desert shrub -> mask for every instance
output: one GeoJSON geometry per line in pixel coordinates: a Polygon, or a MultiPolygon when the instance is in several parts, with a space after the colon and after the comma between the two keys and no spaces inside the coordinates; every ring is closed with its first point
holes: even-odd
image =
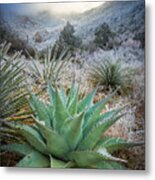
{"type": "Polygon", "coordinates": [[[49,80],[53,85],[57,84],[63,74],[68,63],[70,61],[73,59],[72,54],[68,51],[70,50],[66,49],[60,52],[58,51],[60,50],[58,46],[54,46],[54,48],[50,49],[48,48],[42,59],[36,60],[32,60],[32,64],[30,67],[32,75],[36,82],[42,84],[46,84],[49,80]]]}
{"type": "Polygon", "coordinates": [[[144,48],[145,48],[145,32],[141,32],[143,33],[136,33],[134,37],[134,40],[137,40],[141,42],[141,47],[144,48]]]}
{"type": "Polygon", "coordinates": [[[113,48],[113,44],[112,42],[115,36],[115,33],[112,31],[111,30],[108,24],[106,23],[104,23],[100,26],[102,27],[97,28],[95,33],[95,37],[94,41],[96,45],[97,46],[103,49],[108,50],[106,49],[111,49],[113,48]]]}
{"type": "Polygon", "coordinates": [[[55,43],[61,48],[59,49],[64,49],[62,48],[66,47],[71,51],[73,51],[81,45],[81,39],[75,36],[74,33],[75,31],[73,25],[69,24],[71,23],[69,22],[68,21],[64,28],[60,33],[58,41],[55,43]]]}
{"type": "Polygon", "coordinates": [[[29,39],[28,35],[22,34],[23,39],[22,40],[19,36],[19,34],[20,33],[16,32],[13,33],[11,29],[5,29],[2,24],[2,27],[0,24],[0,43],[4,43],[2,42],[6,41],[11,43],[10,51],[14,52],[17,51],[21,51],[22,49],[22,53],[26,56],[29,57],[27,56],[27,52],[32,56],[34,56],[35,52],[34,53],[34,48],[33,46],[29,44],[29,39]]]}
{"type": "Polygon", "coordinates": [[[115,62],[108,60],[104,60],[102,61],[93,63],[93,64],[89,69],[89,79],[94,83],[92,84],[100,85],[104,87],[104,89],[108,90],[112,89],[113,90],[117,88],[119,88],[119,93],[126,93],[130,90],[131,90],[133,85],[132,82],[133,72],[131,68],[123,67],[120,61],[120,60],[115,61],[115,62]]]}
{"type": "Polygon", "coordinates": [[[62,87],[59,91],[58,88],[54,88],[48,83],[48,90],[50,98],[50,103],[45,103],[35,95],[33,93],[30,101],[31,107],[35,114],[34,121],[35,119],[35,124],[31,126],[12,123],[7,123],[7,125],[13,129],[15,129],[25,138],[25,142],[21,143],[17,143],[1,146],[1,151],[11,151],[21,155],[24,157],[15,165],[19,167],[39,167],[62,168],[86,168],[109,169],[125,169],[124,163],[128,161],[113,156],[112,153],[118,150],[139,145],[142,143],[134,143],[118,138],[103,136],[104,132],[123,116],[122,112],[123,108],[117,109],[101,114],[101,112],[104,108],[106,104],[111,98],[113,94],[109,96],[97,103],[93,104],[93,99],[96,92],[95,88],[91,93],[79,100],[78,96],[79,86],[76,89],[74,81],[68,95],[62,87]]]}

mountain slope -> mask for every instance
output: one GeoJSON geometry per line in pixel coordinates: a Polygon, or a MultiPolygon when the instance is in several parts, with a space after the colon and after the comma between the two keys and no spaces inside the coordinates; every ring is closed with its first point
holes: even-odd
{"type": "Polygon", "coordinates": [[[110,26],[113,31],[121,34],[122,35],[122,39],[124,40],[128,37],[132,37],[136,33],[140,32],[144,32],[144,18],[145,14],[144,9],[144,1],[142,0],[138,0],[140,1],[130,1],[124,2],[120,1],[112,2],[107,2],[101,6],[92,10],[90,10],[81,15],[76,22],[74,20],[73,23],[75,24],[76,30],[76,35],[77,35],[86,41],[94,38],[94,34],[95,30],[99,27],[105,22],[110,26]]]}
{"type": "MultiPolygon", "coordinates": [[[[45,12],[34,15],[30,14],[31,15],[25,15],[10,11],[3,11],[5,10],[1,11],[0,20],[0,32],[1,36],[0,41],[3,41],[3,39],[12,43],[12,47],[19,50],[22,49],[26,49],[31,52],[34,48],[37,51],[41,51],[47,47],[48,46],[54,44],[55,40],[58,38],[60,30],[61,30],[64,24],[64,21],[54,17],[56,16],[51,16],[47,13],[45,12]]],[[[2,5],[0,5],[0,9],[2,9],[2,5]]]]}
{"type": "Polygon", "coordinates": [[[85,12],[81,14],[67,16],[59,17],[46,11],[41,12],[37,13],[24,15],[13,12],[9,12],[0,4],[0,32],[1,36],[0,41],[4,39],[8,41],[12,42],[14,48],[19,49],[27,49],[31,51],[34,47],[37,51],[42,51],[48,46],[52,46],[59,36],[60,32],[63,28],[68,18],[74,26],[75,30],[75,35],[81,38],[84,44],[89,44],[94,38],[95,31],[105,22],[110,26],[111,30],[117,33],[122,42],[124,42],[131,38],[132,40],[137,33],[144,33],[144,19],[145,13],[143,0],[137,1],[128,1],[124,2],[120,1],[112,2],[107,2],[102,5],[98,7],[85,12]]]}

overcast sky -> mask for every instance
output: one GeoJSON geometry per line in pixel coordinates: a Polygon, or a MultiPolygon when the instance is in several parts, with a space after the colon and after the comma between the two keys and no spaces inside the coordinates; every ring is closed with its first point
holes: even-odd
{"type": "Polygon", "coordinates": [[[77,13],[81,13],[87,10],[89,10],[96,7],[104,3],[102,2],[83,2],[79,3],[80,2],[76,3],[45,3],[27,4],[1,4],[1,10],[3,9],[6,13],[6,11],[10,12],[11,11],[15,11],[19,13],[25,14],[34,13],[38,11],[45,10],[47,10],[52,13],[63,14],[77,13]]]}

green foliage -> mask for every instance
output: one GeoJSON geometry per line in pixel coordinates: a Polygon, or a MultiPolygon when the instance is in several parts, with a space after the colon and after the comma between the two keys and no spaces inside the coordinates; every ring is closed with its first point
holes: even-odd
{"type": "Polygon", "coordinates": [[[10,48],[10,44],[7,44],[5,42],[0,50],[0,118],[3,119],[10,117],[12,115],[17,115],[20,109],[27,105],[26,94],[24,81],[25,79],[23,72],[24,64],[17,60],[18,57],[19,59],[20,53],[16,53],[9,58],[7,54],[10,48]]]}
{"type": "Polygon", "coordinates": [[[103,23],[100,28],[97,29],[95,33],[95,39],[94,41],[96,45],[103,49],[109,49],[113,48],[113,44],[111,42],[114,38],[115,37],[115,33],[111,31],[109,25],[107,23],[103,23]]]}
{"type": "Polygon", "coordinates": [[[26,139],[25,143],[2,146],[1,150],[13,151],[24,156],[17,165],[21,167],[40,167],[63,168],[79,167],[87,168],[110,169],[123,169],[125,165],[121,165],[127,161],[115,157],[110,153],[116,150],[134,146],[140,144],[134,143],[129,143],[125,140],[108,137],[103,136],[104,132],[116,122],[120,119],[122,108],[108,113],[104,117],[101,113],[106,104],[114,94],[95,104],[94,105],[93,100],[96,90],[95,90],[82,99],[79,99],[78,92],[79,92],[80,84],[77,89],[73,81],[69,94],[66,94],[64,90],[53,89],[49,82],[48,86],[48,90],[50,98],[50,103],[45,105],[42,102],[39,98],[33,95],[31,99],[31,105],[35,115],[34,119],[36,123],[34,125],[30,126],[18,124],[6,124],[13,129],[16,129],[26,139]],[[62,92],[64,97],[62,97],[62,92]]]}
{"type": "Polygon", "coordinates": [[[63,49],[63,47],[68,47],[70,51],[74,51],[75,48],[79,48],[79,47],[81,44],[81,40],[74,35],[74,31],[75,33],[73,25],[70,24],[70,22],[67,22],[67,23],[63,29],[60,34],[59,39],[56,43],[59,47],[61,49],[63,49]]]}
{"type": "Polygon", "coordinates": [[[130,89],[131,91],[133,83],[132,82],[133,72],[131,68],[127,68],[123,67],[119,59],[115,62],[113,62],[109,60],[104,60],[97,63],[96,61],[90,68],[89,71],[90,80],[94,83],[92,84],[97,84],[102,86],[107,90],[111,89],[114,90],[118,88],[119,86],[119,91],[117,92],[123,93],[127,93],[130,89]]]}
{"type": "Polygon", "coordinates": [[[21,141],[22,139],[18,132],[15,132],[9,128],[6,127],[3,122],[4,121],[6,122],[10,120],[26,120],[30,116],[31,110],[30,110],[27,98],[27,91],[25,85],[25,77],[23,72],[24,66],[24,65],[20,60],[20,53],[18,52],[12,55],[10,53],[8,56],[8,52],[10,49],[11,44],[10,44],[5,43],[1,45],[0,54],[0,143],[12,142],[21,141]],[[25,116],[25,112],[26,110],[26,114],[25,116]],[[17,135],[18,133],[18,136],[14,136],[17,135]]]}

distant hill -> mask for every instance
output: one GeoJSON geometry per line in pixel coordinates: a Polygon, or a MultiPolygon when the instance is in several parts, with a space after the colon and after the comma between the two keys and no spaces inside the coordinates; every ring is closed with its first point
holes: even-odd
{"type": "Polygon", "coordinates": [[[37,51],[41,51],[46,48],[47,45],[51,45],[54,44],[55,40],[58,38],[60,30],[63,28],[65,21],[58,18],[53,15],[53,16],[44,11],[44,12],[40,13],[40,12],[35,15],[24,15],[13,12],[1,11],[0,22],[0,31],[1,36],[0,41],[6,40],[11,42],[13,47],[17,49],[23,49],[25,48],[32,52],[32,49],[36,49],[37,51]]]}
{"type": "Polygon", "coordinates": [[[144,9],[144,0],[140,0],[138,1],[128,1],[124,2],[120,1],[112,2],[107,2],[102,5],[98,7],[85,12],[81,14],[76,14],[69,16],[60,17],[50,14],[46,11],[41,12],[31,15],[25,15],[8,12],[1,9],[0,20],[0,32],[1,36],[0,41],[6,40],[12,42],[13,46],[18,49],[23,48],[30,50],[34,48],[38,51],[42,51],[48,46],[52,46],[59,36],[60,32],[64,26],[67,20],[71,21],[75,28],[75,35],[81,38],[83,42],[88,43],[94,39],[95,30],[99,27],[105,22],[109,25],[112,31],[116,32],[122,41],[126,41],[131,38],[132,39],[138,33],[144,33],[144,18],[145,14],[144,9]]]}
{"type": "Polygon", "coordinates": [[[120,37],[124,40],[127,38],[133,37],[136,33],[140,32],[140,33],[144,32],[144,18],[145,14],[144,9],[144,1],[142,0],[138,0],[140,1],[128,1],[124,2],[120,1],[107,2],[97,8],[90,10],[79,16],[77,21],[72,21],[75,23],[76,29],[76,34],[80,37],[85,40],[93,39],[95,30],[105,22],[109,25],[114,32],[116,32],[122,36],[120,37]]]}

